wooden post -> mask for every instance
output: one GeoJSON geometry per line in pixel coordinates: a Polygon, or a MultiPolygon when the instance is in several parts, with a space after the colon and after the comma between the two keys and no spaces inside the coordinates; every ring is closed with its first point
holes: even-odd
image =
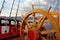
{"type": "Polygon", "coordinates": [[[32,9],[34,9],[34,5],[32,5],[32,9]]]}

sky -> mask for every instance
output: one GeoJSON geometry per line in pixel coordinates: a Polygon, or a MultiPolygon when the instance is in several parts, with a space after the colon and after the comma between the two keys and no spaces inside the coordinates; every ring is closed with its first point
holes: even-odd
{"type": "MultiPolygon", "coordinates": [[[[32,4],[34,4],[34,8],[36,9],[40,9],[47,10],[51,5],[52,7],[51,11],[53,11],[57,4],[57,0],[20,0],[20,4],[19,7],[18,12],[18,16],[24,15],[30,10],[32,10],[32,4]]],[[[2,12],[0,16],[8,16],[8,18],[11,10],[11,9],[13,1],[14,0],[5,0],[4,6],[2,10],[2,12]]],[[[15,17],[16,16],[16,12],[18,4],[18,2],[19,0],[15,0],[12,12],[11,16],[15,17]]],[[[2,4],[4,0],[0,0],[0,9],[1,11],[2,4]]]]}

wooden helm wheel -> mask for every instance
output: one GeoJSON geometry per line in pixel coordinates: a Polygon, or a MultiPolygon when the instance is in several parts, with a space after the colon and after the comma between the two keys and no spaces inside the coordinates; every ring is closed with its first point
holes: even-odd
{"type": "MultiPolygon", "coordinates": [[[[37,32],[40,30],[41,27],[42,27],[42,25],[45,19],[47,18],[52,24],[54,28],[53,30],[42,31],[42,32],[40,32],[42,36],[42,34],[46,34],[50,32],[53,32],[53,33],[55,32],[56,33],[56,38],[57,40],[60,40],[60,32],[59,32],[59,27],[56,21],[54,19],[50,13],[48,13],[48,11],[44,11],[44,10],[37,10],[37,9],[34,9],[28,12],[28,13],[26,13],[26,15],[23,17],[22,23],[20,28],[20,34],[21,36],[24,35],[21,33],[25,31],[25,26],[24,25],[25,22],[28,28],[28,30],[26,31],[27,32],[27,35],[29,31],[32,32],[32,34],[35,34],[33,36],[35,35],[37,36],[37,35],[39,35],[39,33],[38,34],[36,33],[36,30],[37,30],[37,32]],[[38,23],[37,23],[38,25],[36,25],[35,16],[36,13],[43,14],[43,16],[38,21],[38,23]],[[33,27],[29,24],[29,22],[27,21],[27,19],[31,14],[33,19],[33,27]],[[31,27],[32,27],[32,28],[31,27]],[[23,31],[24,30],[24,31],[23,31]],[[30,30],[31,30],[31,31],[30,30]],[[34,32],[33,32],[34,31],[34,32]]],[[[34,38],[34,40],[36,40],[37,37],[34,38]]],[[[45,40],[45,38],[42,39],[45,40]]],[[[29,40],[30,40],[30,39],[29,40]]]]}

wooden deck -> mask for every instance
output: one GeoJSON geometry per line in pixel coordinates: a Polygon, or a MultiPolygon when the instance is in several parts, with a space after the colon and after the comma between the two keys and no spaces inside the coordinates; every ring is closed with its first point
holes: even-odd
{"type": "Polygon", "coordinates": [[[20,40],[20,37],[13,37],[15,38],[10,38],[6,40],[20,40]]]}
{"type": "Polygon", "coordinates": [[[2,40],[20,40],[20,37],[10,37],[12,38],[1,39],[2,40]]]}

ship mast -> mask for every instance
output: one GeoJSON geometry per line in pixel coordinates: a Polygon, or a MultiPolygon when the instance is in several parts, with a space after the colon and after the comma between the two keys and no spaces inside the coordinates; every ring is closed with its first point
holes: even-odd
{"type": "Polygon", "coordinates": [[[4,6],[5,0],[4,0],[2,4],[1,10],[0,11],[0,15],[4,6]]]}
{"type": "Polygon", "coordinates": [[[16,20],[19,8],[20,0],[19,0],[17,8],[15,19],[16,20]]]}
{"type": "Polygon", "coordinates": [[[13,1],[10,13],[9,18],[10,19],[13,7],[15,0],[13,0],[13,1]]]}
{"type": "Polygon", "coordinates": [[[17,8],[15,19],[15,29],[15,31],[17,27],[16,26],[17,26],[16,23],[17,20],[16,20],[19,8],[20,0],[19,0],[17,8]]]}

